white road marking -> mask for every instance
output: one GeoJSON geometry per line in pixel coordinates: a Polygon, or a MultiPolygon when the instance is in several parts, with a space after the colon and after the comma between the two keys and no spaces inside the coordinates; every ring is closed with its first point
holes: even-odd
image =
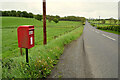
{"type": "Polygon", "coordinates": [[[96,31],[94,32],[98,33],[100,32],[96,31]]]}
{"type": "Polygon", "coordinates": [[[116,39],[110,37],[104,34],[101,34],[104,36],[110,39],[115,41],[116,39]]]}
{"type": "Polygon", "coordinates": [[[105,36],[107,35],[103,34],[101,35],[105,36]]]}

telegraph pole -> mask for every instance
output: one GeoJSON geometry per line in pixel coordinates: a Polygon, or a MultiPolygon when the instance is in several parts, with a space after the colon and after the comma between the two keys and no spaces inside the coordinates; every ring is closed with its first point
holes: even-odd
{"type": "Polygon", "coordinates": [[[100,15],[99,17],[99,26],[100,24],[100,15]]]}
{"type": "Polygon", "coordinates": [[[43,0],[43,33],[44,39],[43,43],[44,45],[47,44],[47,40],[46,27],[46,0],[43,0]]]}
{"type": "Polygon", "coordinates": [[[118,25],[120,25],[120,0],[118,3],[118,25]]]}

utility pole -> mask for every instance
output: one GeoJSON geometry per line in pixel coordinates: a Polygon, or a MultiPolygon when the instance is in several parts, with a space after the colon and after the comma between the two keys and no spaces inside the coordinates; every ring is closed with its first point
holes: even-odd
{"type": "Polygon", "coordinates": [[[47,44],[47,40],[46,27],[46,0],[43,0],[43,33],[44,39],[43,43],[44,45],[47,44]]]}
{"type": "Polygon", "coordinates": [[[118,3],[118,25],[120,25],[120,0],[118,3]]]}
{"type": "Polygon", "coordinates": [[[97,28],[97,17],[95,20],[96,24],[95,22],[97,28]]]}
{"type": "Polygon", "coordinates": [[[99,17],[99,26],[100,24],[100,15],[99,17]]]}

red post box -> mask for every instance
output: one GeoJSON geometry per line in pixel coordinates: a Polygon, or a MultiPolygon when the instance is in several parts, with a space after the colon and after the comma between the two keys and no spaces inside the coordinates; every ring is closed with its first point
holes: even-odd
{"type": "Polygon", "coordinates": [[[25,25],[23,26],[19,26],[17,30],[18,34],[18,47],[22,48],[26,48],[29,49],[33,47],[34,47],[34,26],[29,25],[25,25]]]}

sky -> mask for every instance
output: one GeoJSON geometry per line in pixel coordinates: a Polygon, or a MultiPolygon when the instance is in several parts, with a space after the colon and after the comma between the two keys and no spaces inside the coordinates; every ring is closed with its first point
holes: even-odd
{"type": "MultiPolygon", "coordinates": [[[[62,17],[65,16],[77,16],[89,18],[99,18],[100,15],[101,17],[102,18],[108,18],[113,17],[117,19],[118,17],[118,4],[119,0],[46,0],[47,6],[47,15],[58,15],[62,17]]],[[[42,14],[42,0],[17,0],[19,1],[13,0],[0,0],[0,10],[16,10],[31,12],[35,14],[42,14]]]]}

